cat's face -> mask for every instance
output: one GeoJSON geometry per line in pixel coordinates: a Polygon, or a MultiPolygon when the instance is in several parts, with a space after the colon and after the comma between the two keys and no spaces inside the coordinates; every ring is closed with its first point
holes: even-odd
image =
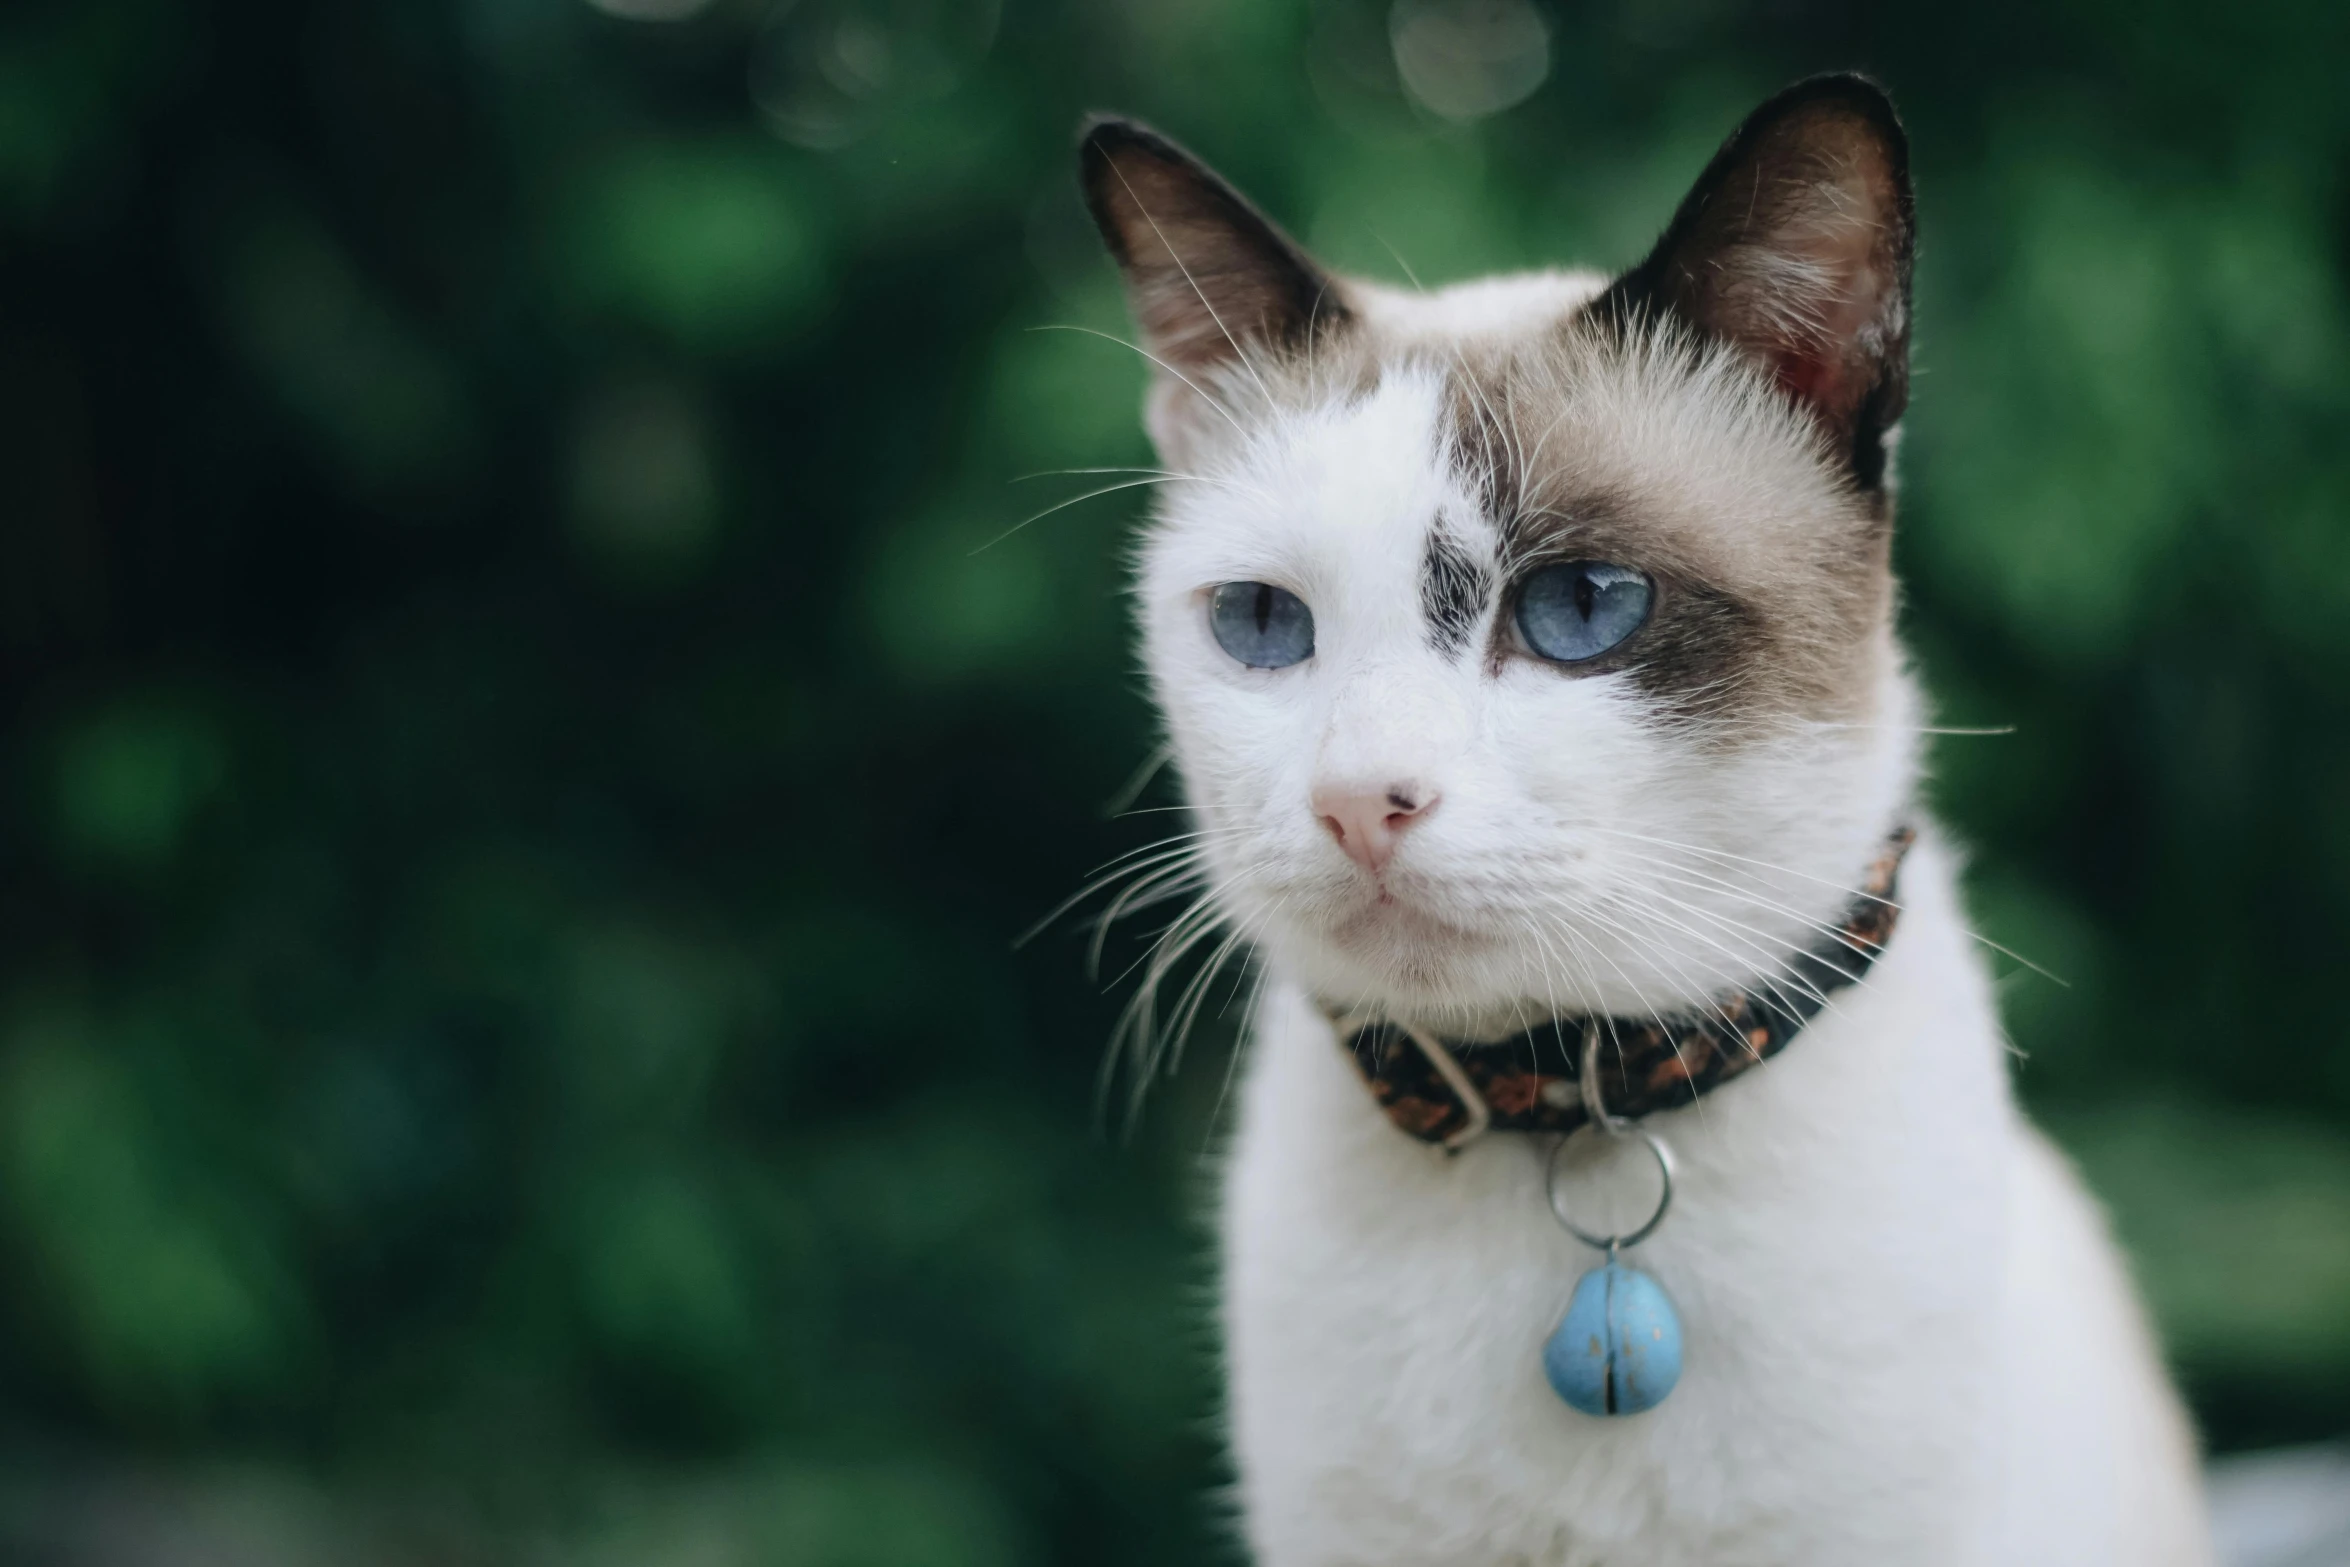
{"type": "Polygon", "coordinates": [[[1844,78],[1783,93],[1725,146],[1649,262],[1619,281],[1547,273],[1416,295],[1329,278],[1189,157],[1132,126],[1102,125],[1087,140],[1087,187],[1161,366],[1148,419],[1173,480],[1143,547],[1138,597],[1148,665],[1195,816],[1201,862],[1227,918],[1326,999],[1478,1027],[1542,1011],[1662,1009],[1765,977],[1839,911],[1909,787],[1911,715],[1891,636],[1884,450],[1905,389],[1910,204],[1898,127],[1875,90],[1844,78]]]}

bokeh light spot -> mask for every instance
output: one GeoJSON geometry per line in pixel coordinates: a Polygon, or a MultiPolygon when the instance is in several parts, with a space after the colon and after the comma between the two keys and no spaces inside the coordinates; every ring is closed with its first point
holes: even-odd
{"type": "Polygon", "coordinates": [[[638,579],[647,573],[672,580],[701,563],[714,539],[719,514],[718,463],[704,410],[688,388],[668,379],[646,378],[615,381],[589,394],[577,416],[568,486],[573,537],[591,561],[619,576],[638,579]]]}
{"type": "Polygon", "coordinates": [[[1398,71],[1410,96],[1434,113],[1449,119],[1474,120],[1495,114],[1529,98],[1550,74],[1550,31],[1528,0],[1400,0],[1391,14],[1390,31],[1398,71]]]}
{"type": "Polygon", "coordinates": [[[712,0],[586,0],[594,9],[627,20],[649,22],[676,22],[689,19],[709,8],[712,0]]]}
{"type": "Polygon", "coordinates": [[[802,0],[779,7],[759,32],[750,67],[751,95],[764,121],[777,136],[796,145],[824,151],[860,140],[881,120],[903,104],[936,99],[952,91],[987,54],[996,36],[1000,9],[996,0],[802,0]]]}
{"type": "Polygon", "coordinates": [[[98,714],[68,731],[60,747],[55,777],[57,831],[66,845],[83,856],[121,864],[147,864],[168,858],[179,845],[191,815],[223,784],[227,750],[214,728],[197,713],[180,709],[127,706],[98,714]]]}

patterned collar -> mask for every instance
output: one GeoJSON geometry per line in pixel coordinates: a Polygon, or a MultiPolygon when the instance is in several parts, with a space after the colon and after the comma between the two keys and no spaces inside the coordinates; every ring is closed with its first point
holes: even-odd
{"type": "Polygon", "coordinates": [[[1863,879],[1859,894],[1834,933],[1790,960],[1788,977],[1764,987],[1722,995],[1709,1010],[1663,1021],[1614,1018],[1555,1018],[1498,1043],[1444,1042],[1418,1028],[1359,1015],[1331,1014],[1340,1040],[1387,1117],[1403,1132],[1454,1152],[1490,1131],[1564,1134],[1591,1118],[1579,1066],[1612,1042],[1613,1071],[1602,1074],[1597,1096],[1610,1118],[1629,1120],[1685,1105],[1779,1052],[1825,1006],[1835,991],[1862,978],[1890,938],[1900,911],[1893,898],[1898,870],[1916,834],[1905,826],[1893,833],[1863,879]]]}

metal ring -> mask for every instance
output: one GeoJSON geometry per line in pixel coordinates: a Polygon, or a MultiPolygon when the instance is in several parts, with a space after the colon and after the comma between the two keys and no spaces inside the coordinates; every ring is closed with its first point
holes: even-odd
{"type": "Polygon", "coordinates": [[[1551,1151],[1545,1169],[1546,1194],[1551,1211],[1559,1224],[1577,1239],[1590,1246],[1609,1253],[1635,1246],[1653,1234],[1665,1217],[1672,1202],[1674,1169],[1669,1147],[1653,1133],[1634,1124],[1603,1130],[1611,1137],[1635,1137],[1645,1144],[1655,1161],[1660,1175],[1660,1191],[1655,1208],[1644,1224],[1625,1234],[1597,1235],[1581,1227],[1562,1206],[1558,1189],[1559,1160],[1574,1134],[1561,1138],[1551,1151]]]}

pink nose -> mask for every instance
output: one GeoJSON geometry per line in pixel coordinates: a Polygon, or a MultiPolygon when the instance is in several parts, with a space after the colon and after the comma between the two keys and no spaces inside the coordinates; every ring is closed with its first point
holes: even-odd
{"type": "Polygon", "coordinates": [[[1439,801],[1436,789],[1413,779],[1372,787],[1349,784],[1318,784],[1311,796],[1311,804],[1322,825],[1351,859],[1375,874],[1387,864],[1404,832],[1426,816],[1439,801]]]}

